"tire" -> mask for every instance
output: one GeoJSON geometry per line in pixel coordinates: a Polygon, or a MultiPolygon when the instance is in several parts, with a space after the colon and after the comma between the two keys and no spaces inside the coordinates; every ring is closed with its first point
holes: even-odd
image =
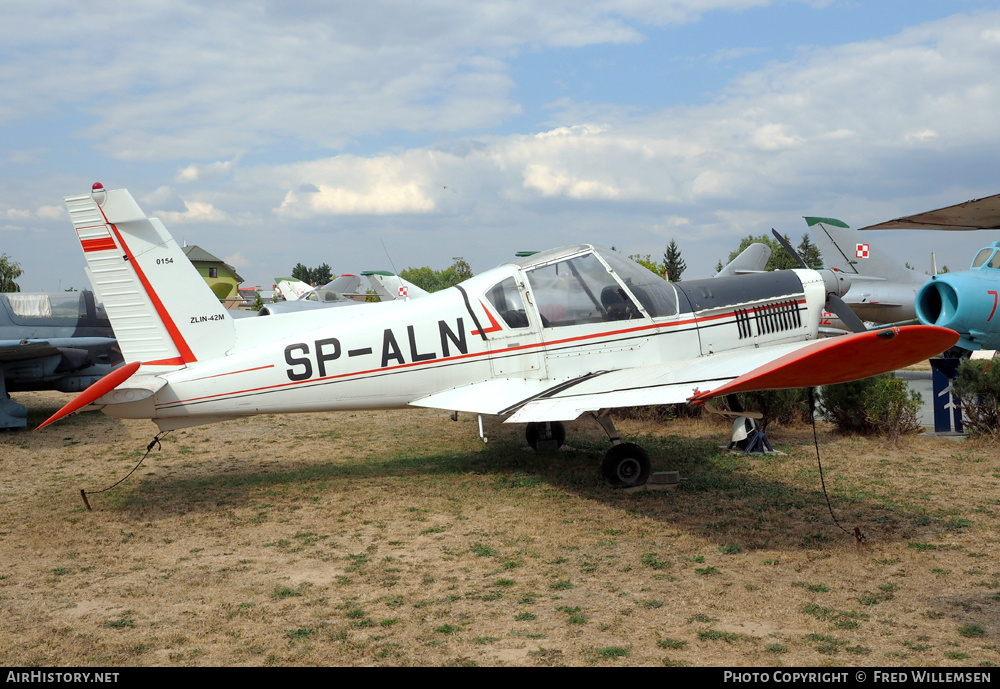
{"type": "Polygon", "coordinates": [[[627,488],[640,486],[646,483],[650,475],[651,465],[648,454],[639,446],[631,443],[622,443],[612,447],[604,457],[601,468],[603,478],[611,486],[617,488],[627,488]]]}
{"type": "Polygon", "coordinates": [[[566,433],[565,427],[563,423],[557,421],[555,422],[532,422],[527,424],[525,430],[525,436],[528,443],[533,449],[537,450],[540,443],[545,447],[544,443],[550,443],[554,441],[556,450],[564,444],[566,433]]]}

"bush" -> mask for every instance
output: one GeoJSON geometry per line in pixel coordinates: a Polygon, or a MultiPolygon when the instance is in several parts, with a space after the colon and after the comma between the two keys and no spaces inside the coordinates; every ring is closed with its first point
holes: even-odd
{"type": "Polygon", "coordinates": [[[973,435],[988,435],[997,436],[1000,431],[1000,367],[990,360],[965,360],[960,363],[957,375],[952,385],[955,393],[962,401],[963,423],[966,429],[973,435]]]}
{"type": "Polygon", "coordinates": [[[748,411],[760,412],[763,416],[757,423],[761,431],[766,432],[768,426],[773,422],[779,425],[790,425],[800,423],[809,423],[810,417],[807,388],[767,390],[738,393],[740,404],[748,411]]]}
{"type": "Polygon", "coordinates": [[[902,435],[921,431],[922,427],[916,419],[922,399],[919,393],[909,390],[905,382],[888,373],[842,384],[823,386],[821,390],[819,408],[821,415],[835,424],[840,432],[864,435],[880,435],[895,441],[902,435]]]}
{"type": "Polygon", "coordinates": [[[665,423],[680,418],[702,418],[704,407],[686,404],[671,404],[667,405],[652,405],[637,407],[628,407],[615,409],[615,418],[643,421],[651,421],[665,423]]]}

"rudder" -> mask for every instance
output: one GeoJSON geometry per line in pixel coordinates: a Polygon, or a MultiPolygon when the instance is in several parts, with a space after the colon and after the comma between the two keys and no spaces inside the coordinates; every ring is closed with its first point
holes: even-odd
{"type": "Polygon", "coordinates": [[[231,317],[158,219],[146,217],[127,190],[105,190],[96,183],[91,194],[69,197],[65,200],[88,265],[88,275],[97,298],[104,304],[126,363],[138,360],[146,365],[178,366],[225,354],[235,343],[235,328],[231,317]]]}

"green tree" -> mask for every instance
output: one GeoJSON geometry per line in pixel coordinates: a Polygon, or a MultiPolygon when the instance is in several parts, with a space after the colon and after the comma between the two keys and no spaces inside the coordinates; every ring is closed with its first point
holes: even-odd
{"type": "Polygon", "coordinates": [[[805,233],[800,244],[798,245],[797,250],[799,254],[807,265],[814,268],[822,267],[822,260],[821,253],[818,247],[810,241],[808,233],[805,233]]]}
{"type": "MultiPolygon", "coordinates": [[[[764,234],[757,236],[749,235],[742,240],[738,248],[734,251],[730,253],[727,263],[730,262],[744,250],[754,243],[759,243],[767,245],[771,248],[771,255],[765,267],[766,271],[789,269],[799,267],[795,260],[776,240],[769,236],[764,234]]],[[[788,242],[787,234],[785,238],[788,242]]]]}
{"type": "Polygon", "coordinates": [[[435,292],[459,284],[473,275],[470,265],[461,257],[453,257],[453,264],[444,270],[434,270],[429,267],[413,268],[408,268],[399,272],[400,277],[429,292],[435,292]]]}
{"type": "Polygon", "coordinates": [[[302,282],[311,283],[311,270],[302,263],[297,263],[291,273],[291,277],[302,282]]]}
{"type": "Polygon", "coordinates": [[[659,276],[662,277],[664,273],[664,265],[653,260],[650,254],[646,254],[644,257],[638,254],[633,254],[628,256],[629,259],[642,266],[659,276]]]}
{"type": "Polygon", "coordinates": [[[686,263],[681,257],[681,253],[674,239],[671,239],[666,248],[664,255],[663,264],[667,279],[672,282],[679,282],[683,273],[686,268],[686,263]]]}
{"type": "Polygon", "coordinates": [[[7,293],[20,291],[20,287],[15,281],[23,272],[18,262],[11,260],[5,252],[0,257],[0,292],[7,293]]]}
{"type": "Polygon", "coordinates": [[[315,268],[310,268],[301,263],[297,263],[292,271],[291,276],[296,279],[311,285],[317,286],[321,286],[329,282],[333,279],[332,268],[326,263],[321,264],[315,268]]]}

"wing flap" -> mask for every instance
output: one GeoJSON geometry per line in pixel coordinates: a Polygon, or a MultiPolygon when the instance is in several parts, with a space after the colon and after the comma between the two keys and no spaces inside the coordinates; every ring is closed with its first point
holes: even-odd
{"type": "Polygon", "coordinates": [[[414,406],[493,415],[499,414],[555,387],[563,383],[549,380],[511,378],[483,381],[433,394],[409,403],[414,406]]]}

